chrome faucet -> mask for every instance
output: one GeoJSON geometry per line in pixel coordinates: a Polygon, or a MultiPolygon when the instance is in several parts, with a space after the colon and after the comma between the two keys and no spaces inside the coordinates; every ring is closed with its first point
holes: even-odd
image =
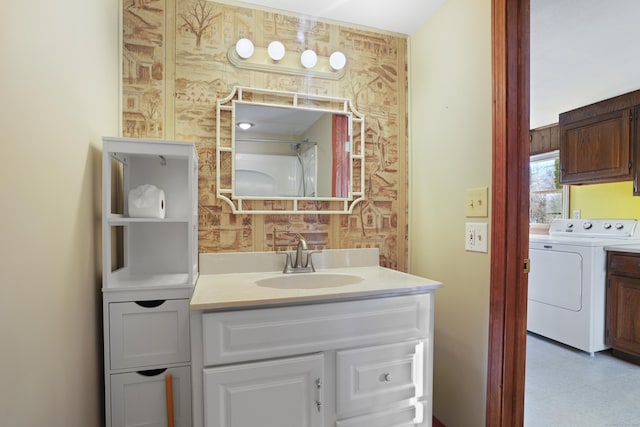
{"type": "Polygon", "coordinates": [[[288,252],[280,252],[286,254],[285,266],[282,273],[291,273],[314,272],[315,270],[312,260],[312,252],[309,252],[306,240],[299,234],[297,235],[298,241],[296,247],[295,258],[292,263],[292,255],[288,252]]]}
{"type": "Polygon", "coordinates": [[[309,258],[309,254],[307,254],[307,259],[304,266],[302,260],[303,251],[307,251],[308,249],[307,243],[305,239],[300,235],[296,248],[296,256],[295,261],[293,267],[296,268],[302,268],[307,266],[309,258]]]}

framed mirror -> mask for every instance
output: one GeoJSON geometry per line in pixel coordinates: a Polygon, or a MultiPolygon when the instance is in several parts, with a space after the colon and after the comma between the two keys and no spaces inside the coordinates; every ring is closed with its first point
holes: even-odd
{"type": "Polygon", "coordinates": [[[216,175],[217,197],[227,202],[235,213],[351,213],[355,205],[364,198],[364,116],[354,109],[349,99],[242,87],[235,87],[230,95],[216,102],[216,175]]]}

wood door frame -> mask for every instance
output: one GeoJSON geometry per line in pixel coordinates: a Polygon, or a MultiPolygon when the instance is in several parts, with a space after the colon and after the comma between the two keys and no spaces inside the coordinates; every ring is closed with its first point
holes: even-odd
{"type": "Polygon", "coordinates": [[[524,269],[524,261],[528,256],[529,150],[529,29],[530,22],[529,0],[492,0],[492,70],[493,92],[493,130],[492,227],[489,341],[487,376],[486,426],[522,426],[524,421],[524,396],[526,337],[527,277],[524,269]]]}

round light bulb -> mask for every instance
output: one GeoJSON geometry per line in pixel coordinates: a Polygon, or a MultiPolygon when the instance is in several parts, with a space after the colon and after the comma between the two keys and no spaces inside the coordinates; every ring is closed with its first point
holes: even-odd
{"type": "Polygon", "coordinates": [[[345,55],[341,52],[340,51],[336,51],[331,54],[329,59],[330,65],[333,69],[337,71],[343,69],[346,64],[346,59],[345,55]]]}
{"type": "Polygon", "coordinates": [[[252,123],[248,122],[239,122],[237,125],[240,129],[245,130],[246,130],[250,129],[253,125],[252,123]]]}
{"type": "Polygon", "coordinates": [[[239,56],[244,59],[248,59],[253,55],[254,51],[254,45],[248,38],[242,38],[237,41],[236,46],[236,51],[239,56]]]}
{"type": "Polygon", "coordinates": [[[317,63],[317,54],[312,50],[309,49],[304,51],[301,55],[301,61],[302,65],[306,68],[310,68],[314,67],[317,63]]]}
{"type": "Polygon", "coordinates": [[[285,55],[285,48],[283,44],[279,41],[272,41],[268,46],[268,52],[269,56],[272,60],[277,61],[281,60],[285,55]]]}

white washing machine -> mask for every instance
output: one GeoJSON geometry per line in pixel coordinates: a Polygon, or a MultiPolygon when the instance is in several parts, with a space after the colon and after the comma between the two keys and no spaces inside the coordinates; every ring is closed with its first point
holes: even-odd
{"type": "Polygon", "coordinates": [[[604,219],[559,219],[552,222],[548,235],[530,235],[529,256],[531,261],[528,282],[528,307],[527,330],[592,354],[608,348],[604,343],[605,333],[606,253],[604,246],[637,243],[640,239],[640,230],[636,220],[604,219]]]}

